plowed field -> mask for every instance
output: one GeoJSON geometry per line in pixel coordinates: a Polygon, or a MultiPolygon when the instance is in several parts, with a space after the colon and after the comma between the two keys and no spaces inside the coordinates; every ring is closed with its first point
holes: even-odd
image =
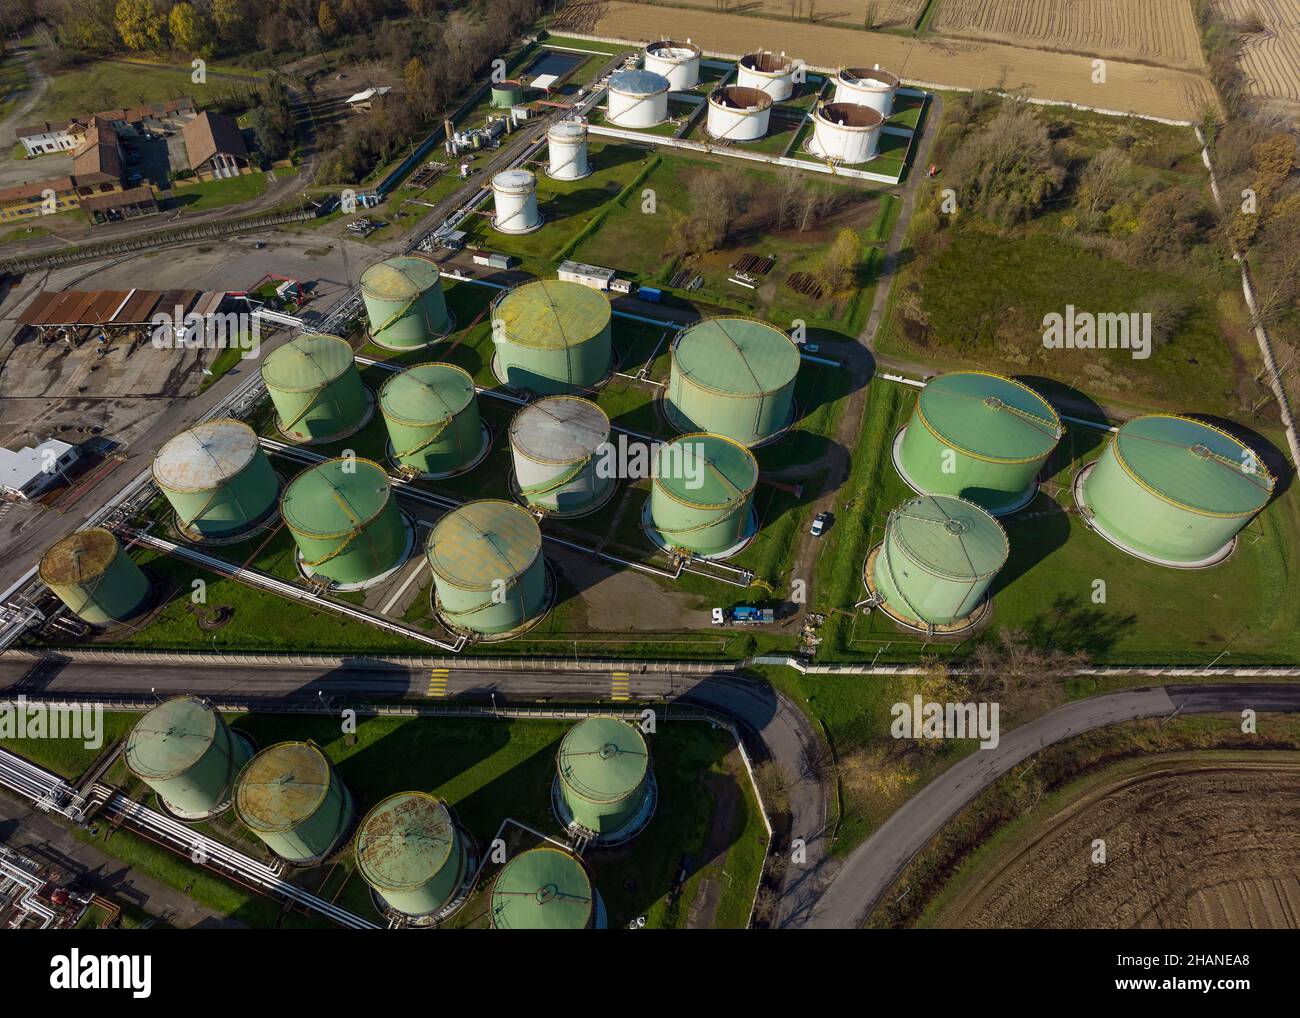
{"type": "Polygon", "coordinates": [[[1252,94],[1281,101],[1300,112],[1300,5],[1294,0],[1217,0],[1218,6],[1232,20],[1238,21],[1255,12],[1266,27],[1264,32],[1252,33],[1244,37],[1240,65],[1249,82],[1252,94]]]}

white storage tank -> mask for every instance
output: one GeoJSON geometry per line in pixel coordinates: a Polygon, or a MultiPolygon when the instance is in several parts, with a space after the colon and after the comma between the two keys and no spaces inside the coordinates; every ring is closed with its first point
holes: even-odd
{"type": "Polygon", "coordinates": [[[894,99],[900,80],[897,75],[881,69],[878,63],[871,68],[843,68],[836,74],[834,99],[835,103],[849,103],[866,106],[876,110],[886,119],[892,115],[894,99]]]}
{"type": "Polygon", "coordinates": [[[554,179],[565,180],[577,180],[589,176],[592,171],[588,157],[588,136],[586,123],[579,120],[562,120],[551,126],[547,133],[548,147],[548,160],[547,175],[554,179]]]}
{"type": "Polygon", "coordinates": [[[541,227],[542,221],[536,195],[536,179],[531,172],[521,169],[509,169],[493,176],[492,184],[495,206],[494,228],[501,233],[518,234],[531,232],[541,227]]]}
{"type": "Polygon", "coordinates": [[[665,40],[652,43],[646,47],[644,61],[645,70],[661,75],[668,80],[672,89],[680,91],[694,88],[700,81],[701,48],[688,40],[684,42],[665,40]]]}
{"type": "Polygon", "coordinates": [[[832,102],[821,106],[814,112],[814,132],[808,143],[808,152],[828,160],[849,164],[866,162],[876,156],[883,118],[880,112],[870,107],[849,103],[832,102]]]}
{"type": "Polygon", "coordinates": [[[657,126],[668,119],[668,94],[671,86],[667,78],[650,71],[635,69],[617,72],[610,77],[608,91],[608,119],[617,126],[631,128],[647,128],[657,126]]]}
{"type": "Polygon", "coordinates": [[[737,66],[736,85],[760,89],[769,95],[774,102],[784,101],[792,96],[794,89],[794,64],[784,53],[776,54],[760,50],[742,57],[737,66]]]}
{"type": "Polygon", "coordinates": [[[766,137],[773,99],[764,92],[756,88],[732,85],[718,87],[709,95],[706,128],[708,133],[713,139],[735,141],[752,141],[766,137]]]}

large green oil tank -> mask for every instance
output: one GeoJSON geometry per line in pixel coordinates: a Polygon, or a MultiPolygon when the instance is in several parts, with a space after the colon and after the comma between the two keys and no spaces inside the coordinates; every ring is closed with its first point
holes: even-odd
{"type": "Polygon", "coordinates": [[[613,471],[598,469],[602,461],[600,453],[610,439],[610,423],[607,415],[595,403],[578,397],[557,396],[540,399],[522,408],[513,418],[509,431],[513,464],[521,495],[530,507],[555,515],[572,516],[590,512],[609,498],[615,483],[613,471]]]}
{"type": "Polygon", "coordinates": [[[492,315],[496,375],[507,385],[542,395],[570,394],[593,388],[610,373],[612,361],[611,332],[611,307],[605,294],[577,282],[558,280],[535,280],[502,293],[493,304],[492,315]]]}
{"type": "Polygon", "coordinates": [[[556,847],[542,846],[518,854],[506,864],[496,878],[492,889],[490,922],[493,929],[529,929],[570,930],[595,928],[601,910],[598,896],[586,868],[580,859],[556,847]]]}
{"type": "Polygon", "coordinates": [[[299,441],[327,441],[350,434],[363,424],[369,408],[367,395],[356,367],[351,346],[338,336],[310,333],[304,333],[272,351],[261,365],[261,374],[277,413],[277,423],[282,434],[299,441]]]}
{"type": "Polygon", "coordinates": [[[492,106],[499,108],[508,108],[520,105],[523,100],[523,84],[516,80],[506,80],[492,84],[490,90],[490,101],[492,106]]]}
{"type": "Polygon", "coordinates": [[[127,738],[124,756],[128,769],[155,791],[174,813],[188,819],[208,816],[230,800],[236,776],[252,755],[249,744],[233,734],[217,711],[198,697],[182,696],[167,700],[150,710],[137,721],[127,738]]]}
{"type": "Polygon", "coordinates": [[[433,527],[426,542],[426,555],[431,566],[439,611],[453,626],[482,634],[498,634],[518,629],[543,611],[546,604],[546,580],[540,528],[532,515],[519,505],[501,500],[472,501],[447,513],[433,527]]]}
{"type": "Polygon", "coordinates": [[[39,565],[39,577],[70,610],[87,623],[105,625],[129,619],[143,610],[150,595],[150,584],[145,575],[121,547],[114,533],[101,528],[92,528],[63,537],[45,552],[39,565]]]}
{"type": "Polygon", "coordinates": [[[1158,414],[1134,418],[1120,427],[1084,480],[1081,499],[1095,529],[1129,553],[1161,563],[1185,567],[1212,563],[1227,554],[1236,535],[1270,500],[1276,481],[1253,450],[1230,434],[1206,423],[1180,416],[1158,414]]]}
{"type": "Polygon", "coordinates": [[[660,448],[650,501],[652,525],[668,546],[703,555],[718,554],[736,546],[745,538],[749,525],[753,495],[758,479],[758,464],[749,449],[732,439],[714,434],[700,433],[680,436],[660,448]]]}
{"type": "Polygon", "coordinates": [[[972,502],[949,495],[914,497],[889,513],[883,542],[875,557],[872,579],[888,613],[912,625],[950,625],[974,613],[1010,553],[1006,533],[992,515],[972,502]]]}
{"type": "Polygon", "coordinates": [[[684,329],[672,343],[670,380],[664,408],[672,424],[682,431],[703,431],[728,437],[748,447],[767,441],[792,423],[794,411],[793,394],[801,357],[797,346],[783,331],[760,321],[735,317],[706,319],[684,329]]]}
{"type": "Polygon", "coordinates": [[[200,424],[173,437],[158,452],[152,464],[153,478],[176,512],[179,528],[193,538],[231,537],[255,526],[276,510],[279,483],[254,431],[241,421],[222,419],[200,424]]]}
{"type": "Polygon", "coordinates": [[[556,767],[563,797],[575,823],[599,836],[615,835],[632,824],[645,807],[651,786],[649,750],[639,729],[615,718],[593,717],[584,720],[570,729],[562,741],[557,754],[556,767]]]}
{"type": "Polygon", "coordinates": [[[444,337],[451,327],[437,264],[430,259],[416,255],[402,255],[371,265],[361,276],[360,285],[367,312],[371,340],[379,346],[393,350],[403,351],[424,347],[444,337]]]}
{"type": "Polygon", "coordinates": [[[470,466],[484,449],[485,435],[480,418],[476,392],[471,376],[461,368],[445,363],[427,363],[414,366],[389,378],[379,392],[379,404],[391,442],[393,459],[403,468],[418,473],[438,476],[459,472],[470,466]]]}
{"type": "Polygon", "coordinates": [[[257,753],[243,768],[236,779],[234,805],[239,820],[282,859],[298,864],[316,863],[329,857],[347,834],[352,824],[354,808],[352,795],[321,750],[312,742],[282,742],[257,753]]]}
{"type": "Polygon", "coordinates": [[[1037,476],[1062,436],[1061,422],[1054,408],[1034,390],[1014,380],[986,372],[968,371],[938,376],[921,391],[894,460],[908,484],[919,493],[955,495],[973,501],[996,515],[1011,512],[1028,503],[1035,494],[1037,476]]]}
{"type": "Polygon", "coordinates": [[[392,496],[390,481],[381,465],[367,459],[339,457],[322,462],[303,471],[286,487],[280,509],[301,553],[301,564],[313,575],[320,575],[343,585],[361,584],[399,566],[408,542],[401,514],[392,496]]]}
{"type": "Polygon", "coordinates": [[[356,839],[356,853],[359,872],[368,884],[396,911],[412,917],[427,916],[440,911],[452,901],[465,883],[470,859],[464,841],[446,805],[440,800],[424,792],[401,792],[384,799],[367,814],[360,825],[356,839]]]}

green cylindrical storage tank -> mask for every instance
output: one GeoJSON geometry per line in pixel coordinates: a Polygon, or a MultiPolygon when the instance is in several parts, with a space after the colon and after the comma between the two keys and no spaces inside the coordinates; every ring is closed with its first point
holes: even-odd
{"type": "Polygon", "coordinates": [[[441,615],[454,627],[485,635],[507,633],[525,625],[545,610],[547,589],[540,528],[532,515],[519,505],[501,500],[483,500],[468,503],[447,513],[433,527],[427,539],[426,554],[433,574],[437,607],[441,615]]]}
{"type": "Polygon", "coordinates": [[[401,371],[385,382],[379,393],[379,406],[387,426],[394,461],[403,469],[436,476],[460,472],[474,464],[486,446],[486,434],[481,423],[473,379],[461,368],[446,363],[424,363],[401,371]]]}
{"type": "Polygon", "coordinates": [[[39,564],[39,577],[58,598],[83,621],[96,625],[107,625],[128,619],[140,612],[150,596],[150,585],[146,576],[121,547],[115,535],[106,529],[92,528],[63,537],[46,551],[39,564]]]}
{"type": "Polygon", "coordinates": [[[615,485],[614,475],[602,476],[600,450],[610,439],[610,423],[606,414],[595,403],[578,397],[556,396],[541,399],[522,408],[511,421],[510,434],[513,465],[521,496],[531,507],[550,514],[572,516],[592,511],[609,499],[615,485]]]}
{"type": "Polygon", "coordinates": [[[278,480],[253,430],[241,421],[222,419],[203,423],[174,436],[156,454],[152,468],[153,478],[175,511],[179,528],[193,538],[225,538],[237,535],[259,524],[275,511],[279,489],[278,480]]]}
{"type": "Polygon", "coordinates": [[[493,929],[526,929],[571,930],[597,928],[603,909],[585,866],[580,859],[556,847],[542,846],[517,854],[502,869],[495,880],[492,891],[490,924],[493,929]]]}
{"type": "Polygon", "coordinates": [[[277,426],[287,437],[300,441],[328,441],[352,433],[364,424],[369,412],[369,400],[356,367],[351,346],[338,336],[305,332],[272,351],[261,365],[261,374],[277,413],[277,426]]]}
{"type": "Polygon", "coordinates": [[[243,768],[236,779],[234,805],[239,820],[283,860],[298,864],[316,863],[331,856],[352,825],[354,806],[351,794],[321,750],[312,742],[282,742],[257,753],[243,768]]]}
{"type": "Polygon", "coordinates": [[[498,108],[508,108],[519,105],[523,100],[523,84],[516,80],[506,80],[491,84],[491,105],[498,108]]]}
{"type": "Polygon", "coordinates": [[[542,395],[570,394],[593,388],[610,373],[612,361],[610,303],[603,293],[580,283],[561,280],[536,280],[508,290],[495,300],[492,313],[495,345],[494,366],[498,377],[509,386],[542,395]]]}
{"type": "Polygon", "coordinates": [[[797,346],[783,331],[765,323],[745,318],[725,317],[704,320],[684,329],[672,342],[670,382],[663,406],[670,421],[682,432],[703,431],[726,436],[749,447],[771,439],[790,425],[794,414],[793,394],[801,357],[797,346]]]}
{"type": "Polygon", "coordinates": [[[381,465],[366,459],[332,458],[302,471],[287,487],[281,502],[281,513],[299,548],[301,565],[312,575],[321,575],[341,585],[360,584],[386,573],[402,563],[408,542],[406,527],[392,495],[389,479],[381,465]]]}
{"type": "MultiPolygon", "coordinates": [[[[642,819],[653,782],[648,748],[640,730],[616,718],[591,717],[569,729],[556,755],[557,776],[564,804],[574,823],[600,836],[616,836],[642,819]]],[[[562,822],[570,819],[561,812],[562,822]]]]}
{"type": "Polygon", "coordinates": [[[887,612],[903,622],[921,627],[950,625],[966,619],[980,606],[991,583],[1008,558],[1009,544],[1004,530],[992,515],[973,502],[949,495],[914,497],[889,513],[882,545],[877,549],[870,576],[887,612]]]}
{"type": "Polygon", "coordinates": [[[444,337],[450,331],[451,325],[437,264],[429,259],[415,255],[400,255],[372,265],[362,273],[360,284],[368,318],[370,338],[376,344],[387,349],[403,351],[424,347],[444,337]]]}
{"type": "Polygon", "coordinates": [[[904,480],[918,493],[965,497],[995,514],[1005,514],[1023,507],[1035,496],[1037,476],[1063,434],[1057,411],[1042,397],[1024,384],[989,372],[967,371],[938,376],[921,391],[909,423],[895,443],[894,462],[904,480]]]}
{"type": "Polygon", "coordinates": [[[1173,415],[1156,414],[1135,418],[1122,425],[1082,481],[1080,501],[1093,527],[1110,541],[1134,555],[1162,564],[1186,567],[1212,564],[1227,556],[1237,533],[1268,503],[1276,482],[1255,452],[1227,432],[1200,421],[1173,415]]]}
{"type": "Polygon", "coordinates": [[[736,547],[749,536],[752,499],[759,475],[758,463],[748,448],[732,439],[714,434],[700,433],[680,436],[660,447],[650,501],[650,523],[668,546],[702,555],[718,554],[736,547]]]}
{"type": "Polygon", "coordinates": [[[465,883],[470,858],[463,839],[446,805],[434,796],[421,792],[403,792],[388,797],[375,806],[361,822],[356,839],[356,853],[359,871],[368,884],[396,911],[412,917],[428,916],[441,910],[452,902],[465,883]]]}
{"type": "Polygon", "coordinates": [[[138,720],[128,735],[124,755],[128,769],[155,791],[169,809],[187,819],[208,817],[229,802],[236,776],[252,755],[250,744],[234,735],[218,712],[198,697],[182,696],[170,699],[153,708],[138,720]]]}

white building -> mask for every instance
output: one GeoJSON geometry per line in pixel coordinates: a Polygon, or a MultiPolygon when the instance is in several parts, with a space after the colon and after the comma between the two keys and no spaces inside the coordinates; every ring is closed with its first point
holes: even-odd
{"type": "Polygon", "coordinates": [[[61,477],[62,472],[79,458],[80,448],[59,440],[51,439],[32,447],[24,447],[16,451],[0,448],[0,491],[9,496],[27,499],[34,498],[61,477]]]}
{"type": "Polygon", "coordinates": [[[614,269],[569,260],[565,260],[558,268],[558,278],[561,280],[577,282],[595,289],[602,290],[608,290],[615,275],[614,269]]]}

